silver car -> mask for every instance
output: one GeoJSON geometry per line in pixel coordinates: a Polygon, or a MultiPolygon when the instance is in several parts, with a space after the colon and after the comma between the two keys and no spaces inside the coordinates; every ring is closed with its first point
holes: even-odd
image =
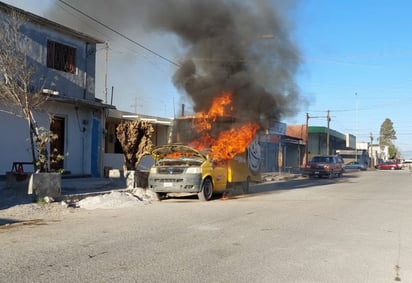
{"type": "Polygon", "coordinates": [[[353,162],[349,162],[345,164],[345,169],[351,169],[364,171],[368,169],[367,168],[364,164],[362,164],[357,161],[351,161],[353,162]]]}

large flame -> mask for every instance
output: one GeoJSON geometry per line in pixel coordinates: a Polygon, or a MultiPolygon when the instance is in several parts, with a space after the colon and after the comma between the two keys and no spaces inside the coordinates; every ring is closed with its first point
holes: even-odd
{"type": "Polygon", "coordinates": [[[196,114],[196,119],[193,120],[193,126],[199,135],[198,139],[190,143],[191,146],[200,151],[206,149],[210,149],[210,154],[212,159],[218,162],[222,162],[234,158],[236,155],[245,151],[247,147],[252,141],[259,127],[259,125],[255,123],[248,123],[241,125],[236,128],[232,127],[231,129],[220,132],[216,138],[211,135],[212,123],[216,122],[217,117],[231,116],[232,106],[232,92],[226,91],[214,99],[208,112],[200,112],[196,114]]]}
{"type": "Polygon", "coordinates": [[[216,117],[231,114],[227,112],[230,112],[232,109],[228,107],[231,106],[232,100],[232,96],[233,96],[231,92],[222,92],[222,94],[214,99],[210,108],[207,114],[210,117],[215,121],[216,117]]]}
{"type": "Polygon", "coordinates": [[[222,160],[226,160],[234,158],[238,153],[244,152],[247,146],[251,143],[253,139],[255,134],[259,127],[257,124],[252,123],[248,123],[237,129],[231,129],[227,131],[222,132],[211,148],[212,156],[213,159],[218,161],[222,160]]]}

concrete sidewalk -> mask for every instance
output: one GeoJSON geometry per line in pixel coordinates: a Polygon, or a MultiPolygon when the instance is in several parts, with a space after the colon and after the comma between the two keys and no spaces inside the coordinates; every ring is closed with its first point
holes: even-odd
{"type": "MultiPolygon", "coordinates": [[[[108,193],[112,191],[126,191],[126,183],[118,180],[106,178],[83,177],[75,178],[69,177],[71,178],[62,178],[61,187],[61,196],[58,201],[66,201],[71,202],[80,200],[86,197],[108,193]]],[[[2,179],[0,182],[0,209],[2,209],[21,204],[25,204],[33,202],[33,196],[23,192],[19,192],[6,188],[6,181],[2,179]]]]}
{"type": "Polygon", "coordinates": [[[108,178],[82,177],[84,178],[62,178],[62,195],[70,195],[83,194],[105,192],[109,192],[107,191],[126,189],[126,183],[119,182],[119,181],[108,178]]]}

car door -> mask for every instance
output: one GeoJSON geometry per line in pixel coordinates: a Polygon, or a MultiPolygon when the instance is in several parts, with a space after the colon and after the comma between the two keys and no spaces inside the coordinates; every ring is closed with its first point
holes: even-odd
{"type": "Polygon", "coordinates": [[[224,163],[213,162],[212,165],[212,175],[214,182],[214,191],[219,192],[219,191],[223,191],[226,189],[227,183],[227,175],[228,175],[226,163],[222,162],[224,163]]]}

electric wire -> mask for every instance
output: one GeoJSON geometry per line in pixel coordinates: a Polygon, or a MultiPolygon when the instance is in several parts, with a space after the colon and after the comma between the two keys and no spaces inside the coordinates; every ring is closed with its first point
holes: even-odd
{"type": "Polygon", "coordinates": [[[104,27],[111,31],[130,42],[151,53],[173,65],[180,68],[180,64],[179,64],[149,48],[134,40],[102,22],[95,18],[89,15],[77,8],[62,0],[57,0],[67,6],[86,17],[104,27]]]}

